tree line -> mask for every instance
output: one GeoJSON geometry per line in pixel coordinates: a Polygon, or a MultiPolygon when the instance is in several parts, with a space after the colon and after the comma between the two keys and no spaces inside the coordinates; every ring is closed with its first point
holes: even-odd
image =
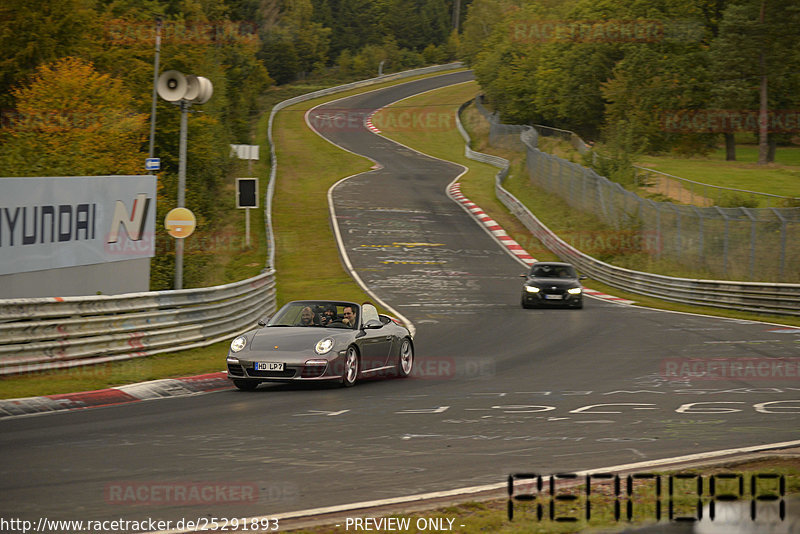
{"type": "MultiPolygon", "coordinates": [[[[248,142],[252,117],[258,112],[258,98],[273,84],[283,84],[310,76],[325,76],[332,72],[345,77],[376,75],[380,67],[385,72],[456,59],[456,38],[451,34],[452,0],[209,0],[202,2],[167,0],[8,0],[0,6],[0,175],[137,173],[148,123],[157,19],[160,24],[162,70],[174,69],[207,77],[214,83],[214,98],[203,107],[203,119],[192,121],[200,136],[213,144],[210,148],[193,141],[191,158],[201,160],[217,179],[228,155],[227,143],[248,142]]],[[[159,101],[158,147],[166,171],[173,170],[174,108],[159,101]]]]}
{"type": "Polygon", "coordinates": [[[602,140],[617,154],[656,153],[702,154],[725,140],[728,159],[735,159],[735,143],[746,135],[754,134],[760,143],[760,164],[773,160],[776,146],[790,141],[800,129],[800,3],[759,0],[568,0],[561,2],[511,0],[475,0],[469,9],[461,39],[463,59],[472,67],[483,90],[504,121],[547,125],[574,130],[589,139],[602,140]]]}

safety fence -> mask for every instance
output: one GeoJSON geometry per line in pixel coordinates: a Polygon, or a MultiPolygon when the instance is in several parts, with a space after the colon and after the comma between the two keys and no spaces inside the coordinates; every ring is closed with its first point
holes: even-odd
{"type": "MultiPolygon", "coordinates": [[[[499,200],[550,250],[563,260],[572,263],[583,273],[591,278],[615,288],[638,294],[650,296],[674,302],[764,313],[800,316],[800,284],[707,280],[671,277],[616,267],[587,255],[562,239],[549,229],[521,202],[502,186],[509,172],[509,162],[503,158],[474,151],[470,148],[471,140],[460,120],[461,112],[474,101],[470,100],[458,108],[457,125],[466,143],[465,156],[471,159],[491,164],[501,168],[496,177],[496,194],[499,200]]],[[[529,127],[518,134],[529,150],[535,150],[538,135],[529,127]]]]}
{"type": "MultiPolygon", "coordinates": [[[[701,206],[684,203],[663,202],[645,198],[598,174],[594,170],[541,151],[537,144],[519,140],[520,125],[503,125],[480,104],[479,108],[490,123],[490,144],[508,148],[512,141],[524,148],[529,178],[536,185],[564,199],[572,208],[593,214],[605,223],[617,230],[634,231],[641,237],[638,251],[657,260],[668,259],[715,278],[794,283],[800,280],[800,207],[768,208],[701,206]]],[[[695,199],[686,190],[687,202],[695,199]]],[[[543,136],[543,131],[536,127],[539,136],[543,136]]]]}
{"type": "Polygon", "coordinates": [[[271,207],[277,168],[277,160],[272,139],[272,126],[275,113],[290,105],[320,97],[393,80],[460,68],[460,62],[391,74],[310,93],[281,102],[273,108],[269,121],[269,141],[271,145],[271,170],[270,183],[266,193],[265,210],[269,252],[267,266],[260,275],[234,283],[211,287],[180,290],[144,292],[108,296],[56,297],[0,300],[0,375],[40,372],[56,369],[111,362],[204,346],[228,339],[252,328],[258,320],[273,313],[276,308],[276,297],[274,261],[274,238],[271,215],[271,207]]]}

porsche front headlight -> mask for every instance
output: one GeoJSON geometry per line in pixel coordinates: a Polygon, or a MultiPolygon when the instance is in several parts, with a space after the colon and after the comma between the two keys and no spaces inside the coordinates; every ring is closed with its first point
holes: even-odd
{"type": "Polygon", "coordinates": [[[315,352],[320,355],[328,353],[334,347],[334,342],[332,338],[325,338],[316,343],[315,352]]]}
{"type": "Polygon", "coordinates": [[[230,347],[231,351],[235,353],[240,351],[245,348],[247,343],[247,339],[243,336],[237,336],[231,343],[230,347]]]}

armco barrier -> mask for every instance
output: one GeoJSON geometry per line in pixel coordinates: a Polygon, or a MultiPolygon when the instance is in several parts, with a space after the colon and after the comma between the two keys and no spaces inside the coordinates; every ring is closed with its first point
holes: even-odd
{"type": "Polygon", "coordinates": [[[269,121],[269,139],[271,146],[271,177],[266,195],[265,210],[269,252],[267,267],[262,274],[239,282],[219,286],[182,290],[145,292],[108,296],[58,297],[0,300],[0,376],[110,362],[209,345],[232,337],[252,328],[260,318],[274,313],[276,306],[274,261],[274,238],[271,219],[271,205],[277,168],[277,161],[272,140],[272,125],[275,114],[286,106],[320,97],[388,81],[460,68],[460,62],[387,75],[306,94],[281,102],[273,108],[269,121]]]}
{"type": "MultiPolygon", "coordinates": [[[[496,196],[543,244],[560,258],[575,265],[580,271],[591,278],[621,290],[679,303],[774,314],[800,316],[800,284],[728,281],[679,278],[637,271],[614,266],[596,259],[581,252],[560,238],[535,217],[526,206],[503,187],[503,182],[508,174],[509,162],[502,158],[473,151],[470,147],[471,139],[459,120],[461,113],[473,100],[460,105],[457,115],[457,126],[466,142],[465,155],[471,159],[491,164],[501,168],[496,177],[496,196]]],[[[532,128],[520,134],[521,141],[536,147],[536,134],[532,128]]]]}
{"type": "Polygon", "coordinates": [[[110,296],[16,299],[0,300],[0,375],[40,371],[121,360],[212,344],[250,329],[258,319],[275,311],[275,272],[270,270],[250,279],[230,284],[206,288],[135,293],[110,296]]]}

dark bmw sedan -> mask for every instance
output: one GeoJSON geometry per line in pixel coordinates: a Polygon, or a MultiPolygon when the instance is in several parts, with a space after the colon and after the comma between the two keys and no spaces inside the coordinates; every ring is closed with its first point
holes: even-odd
{"type": "Polygon", "coordinates": [[[584,275],[578,276],[572,264],[559,262],[536,262],[531,267],[529,273],[521,275],[525,280],[522,290],[521,301],[522,308],[530,308],[544,306],[554,306],[576,308],[583,308],[582,296],[583,290],[579,280],[588,278],[584,275]]]}

